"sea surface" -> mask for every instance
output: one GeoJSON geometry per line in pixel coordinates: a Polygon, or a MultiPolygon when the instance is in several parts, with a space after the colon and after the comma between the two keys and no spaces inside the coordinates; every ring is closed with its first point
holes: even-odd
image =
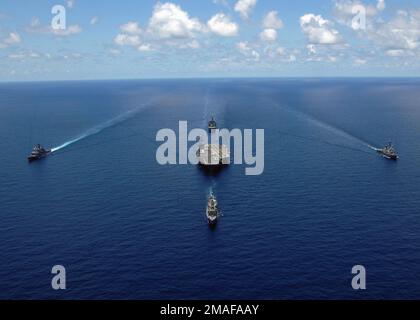
{"type": "Polygon", "coordinates": [[[188,80],[165,80],[1,83],[0,90],[0,299],[420,299],[420,79],[192,79],[188,80]],[[160,144],[155,139],[158,130],[169,127],[177,132],[179,120],[187,120],[189,128],[204,128],[213,115],[221,128],[265,129],[265,169],[261,176],[245,176],[245,165],[232,165],[217,174],[210,174],[193,165],[160,166],[156,160],[156,151],[160,144]],[[211,191],[218,197],[222,215],[216,229],[209,228],[205,217],[206,199],[211,191]],[[51,267],[62,264],[66,268],[67,290],[56,291],[51,288],[51,267]],[[353,265],[366,267],[367,290],[355,291],[351,286],[353,265]],[[29,165],[26,158],[36,142],[56,151],[47,158],[29,165]],[[394,142],[401,159],[395,162],[382,158],[372,148],[381,147],[390,141],[394,142]]]}

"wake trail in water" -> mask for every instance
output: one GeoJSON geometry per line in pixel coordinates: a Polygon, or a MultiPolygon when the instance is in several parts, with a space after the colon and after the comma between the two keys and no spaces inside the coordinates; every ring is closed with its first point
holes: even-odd
{"type": "Polygon", "coordinates": [[[207,194],[208,194],[208,197],[215,194],[215,192],[217,184],[215,180],[213,179],[215,178],[212,178],[211,185],[209,186],[207,194]]]}
{"type": "Polygon", "coordinates": [[[205,100],[203,114],[203,120],[205,125],[207,125],[208,118],[208,114],[209,98],[209,91],[208,89],[205,96],[205,100]]]}
{"type": "Polygon", "coordinates": [[[288,133],[287,132],[277,131],[281,134],[286,135],[302,140],[310,141],[324,144],[343,149],[351,150],[352,151],[364,153],[368,154],[372,154],[370,152],[363,150],[347,146],[340,144],[330,142],[318,139],[311,138],[297,135],[288,133]]]}
{"type": "MultiPolygon", "coordinates": [[[[345,131],[322,121],[310,115],[299,110],[292,109],[289,107],[285,107],[288,111],[292,112],[297,115],[314,124],[317,126],[335,134],[363,145],[368,148],[376,151],[377,149],[368,142],[345,131]]],[[[331,144],[333,143],[328,143],[331,144]]]]}
{"type": "Polygon", "coordinates": [[[143,109],[145,105],[143,105],[138,107],[124,113],[118,116],[88,130],[81,135],[73,139],[66,142],[61,145],[51,149],[51,152],[56,152],[65,148],[73,144],[89,137],[97,134],[108,128],[112,127],[125,121],[130,119],[136,115],[139,111],[143,109]]]}

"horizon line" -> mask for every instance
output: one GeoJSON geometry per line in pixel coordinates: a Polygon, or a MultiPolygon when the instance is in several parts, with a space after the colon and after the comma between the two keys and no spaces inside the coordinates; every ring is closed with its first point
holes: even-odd
{"type": "Polygon", "coordinates": [[[207,77],[156,77],[134,78],[119,78],[75,79],[62,79],[40,80],[12,80],[8,81],[0,80],[0,84],[21,83],[37,83],[60,82],[91,82],[98,81],[96,82],[105,81],[145,81],[168,80],[220,80],[241,79],[245,80],[248,79],[263,80],[288,79],[292,80],[294,79],[298,80],[303,79],[420,79],[420,75],[416,76],[231,76],[225,77],[221,76],[207,77]]]}

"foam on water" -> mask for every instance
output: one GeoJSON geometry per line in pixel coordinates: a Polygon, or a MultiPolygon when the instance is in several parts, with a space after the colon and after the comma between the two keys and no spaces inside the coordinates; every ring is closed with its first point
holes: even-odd
{"type": "Polygon", "coordinates": [[[51,149],[51,152],[56,152],[65,148],[75,143],[93,135],[97,134],[106,129],[114,126],[132,118],[134,116],[141,110],[146,106],[142,105],[129,111],[128,111],[118,116],[88,130],[86,132],[79,136],[66,142],[61,145],[51,149]]]}
{"type": "Polygon", "coordinates": [[[296,115],[316,125],[317,126],[342,137],[353,141],[363,145],[368,148],[373,150],[377,150],[376,148],[372,146],[369,142],[365,141],[360,138],[353,135],[347,132],[342,129],[335,127],[312,116],[299,110],[293,109],[289,107],[285,106],[281,106],[283,107],[287,110],[294,113],[296,115]]]}

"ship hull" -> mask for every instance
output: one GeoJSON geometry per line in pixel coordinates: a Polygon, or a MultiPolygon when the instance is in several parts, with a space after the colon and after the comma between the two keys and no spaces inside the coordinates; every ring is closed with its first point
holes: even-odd
{"type": "Polygon", "coordinates": [[[51,154],[51,151],[48,152],[42,155],[38,156],[30,156],[27,158],[29,163],[40,160],[46,157],[51,154]]]}
{"type": "Polygon", "coordinates": [[[218,219],[216,218],[214,219],[207,217],[208,225],[211,227],[213,227],[217,225],[218,219]]]}
{"type": "Polygon", "coordinates": [[[215,226],[216,225],[218,221],[219,213],[218,211],[213,211],[213,210],[209,212],[209,210],[207,207],[206,214],[207,220],[209,225],[211,226],[215,226]]]}
{"type": "Polygon", "coordinates": [[[385,158],[390,160],[394,160],[394,161],[398,160],[398,156],[396,155],[391,155],[387,154],[380,150],[376,151],[383,156],[385,158]]]}

